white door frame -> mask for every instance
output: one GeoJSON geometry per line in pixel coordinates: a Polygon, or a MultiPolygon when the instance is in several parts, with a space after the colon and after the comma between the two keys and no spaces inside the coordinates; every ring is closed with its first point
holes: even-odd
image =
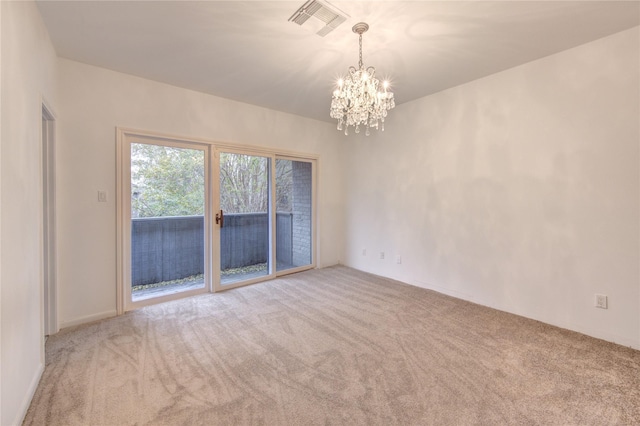
{"type": "MultiPolygon", "coordinates": [[[[169,145],[173,142],[203,146],[207,147],[207,164],[206,191],[207,197],[205,219],[205,278],[205,291],[216,292],[254,283],[275,277],[314,268],[317,266],[319,245],[317,218],[317,179],[316,175],[319,160],[318,156],[298,152],[274,149],[262,146],[255,146],[167,134],[121,127],[116,127],[116,188],[117,192],[116,223],[117,234],[116,279],[116,300],[117,314],[121,315],[127,311],[144,305],[162,302],[162,298],[151,299],[145,303],[131,304],[130,287],[130,231],[131,214],[130,173],[130,142],[146,140],[153,143],[169,145]],[[270,198],[275,200],[275,159],[279,158],[310,162],[312,167],[312,264],[276,272],[275,263],[275,220],[271,220],[270,235],[272,256],[271,263],[272,269],[267,276],[222,286],[220,282],[220,269],[217,264],[220,258],[220,230],[213,220],[214,212],[219,210],[219,152],[227,152],[267,157],[271,159],[271,189],[270,198]]],[[[181,298],[195,293],[188,291],[171,298],[181,298]]],[[[275,203],[271,202],[270,213],[275,218],[275,203]]]]}
{"type": "Polygon", "coordinates": [[[57,333],[59,329],[57,314],[57,306],[58,294],[57,290],[56,221],[55,142],[55,118],[51,110],[43,100],[42,105],[42,126],[41,130],[42,152],[42,201],[43,205],[42,238],[42,277],[43,299],[42,307],[43,317],[43,330],[45,336],[57,333]]]}
{"type": "Polygon", "coordinates": [[[221,255],[220,248],[221,236],[221,230],[219,225],[214,224],[212,228],[213,232],[213,238],[214,258],[213,265],[215,265],[213,279],[213,291],[217,292],[227,290],[252,284],[275,278],[276,277],[275,256],[275,220],[271,220],[275,217],[275,176],[275,162],[276,156],[273,152],[258,151],[249,148],[222,146],[216,146],[214,150],[213,179],[213,187],[214,195],[213,199],[214,207],[214,211],[218,212],[221,208],[220,203],[220,153],[226,153],[253,156],[265,158],[269,159],[269,205],[267,213],[269,218],[268,240],[270,249],[269,252],[269,269],[267,274],[257,277],[222,285],[221,279],[220,263],[221,255]]]}
{"type": "Polygon", "coordinates": [[[117,299],[116,303],[118,315],[137,308],[211,291],[211,235],[210,227],[211,217],[210,174],[211,154],[210,144],[193,141],[182,138],[166,137],[155,135],[145,135],[118,128],[117,145],[118,168],[117,173],[117,198],[118,202],[117,225],[117,299]],[[155,145],[179,148],[199,150],[204,153],[205,171],[205,189],[204,233],[205,237],[204,256],[204,288],[185,291],[134,302],[132,298],[131,285],[131,147],[133,143],[155,145]]]}

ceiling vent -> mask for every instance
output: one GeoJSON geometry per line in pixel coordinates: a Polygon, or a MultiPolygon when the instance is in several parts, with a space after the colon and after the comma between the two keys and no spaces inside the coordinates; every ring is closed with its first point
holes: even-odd
{"type": "Polygon", "coordinates": [[[348,15],[324,1],[316,0],[309,0],[298,9],[288,20],[300,25],[308,25],[313,24],[317,27],[320,23],[320,29],[315,30],[316,34],[323,37],[332,31],[345,21],[348,15]],[[310,17],[317,18],[310,21],[308,21],[310,17]]]}

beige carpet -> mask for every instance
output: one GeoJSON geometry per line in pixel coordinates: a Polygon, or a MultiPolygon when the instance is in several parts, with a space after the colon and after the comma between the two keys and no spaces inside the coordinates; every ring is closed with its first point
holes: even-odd
{"type": "Polygon", "coordinates": [[[539,424],[640,424],[640,352],[533,321],[343,267],[335,267],[296,274],[269,282],[215,294],[209,294],[141,309],[123,316],[69,329],[48,338],[46,370],[24,422],[28,425],[358,425],[539,424]]]}

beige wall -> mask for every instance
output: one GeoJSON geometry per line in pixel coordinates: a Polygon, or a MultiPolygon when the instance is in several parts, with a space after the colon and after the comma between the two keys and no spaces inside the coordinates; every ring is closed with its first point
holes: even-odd
{"type": "Polygon", "coordinates": [[[338,263],[343,244],[342,217],[334,213],[343,206],[342,163],[335,127],[330,124],[228,100],[67,60],[61,58],[58,63],[61,113],[58,122],[58,199],[58,269],[61,327],[114,315],[116,311],[116,152],[115,129],[119,126],[156,132],[312,154],[319,156],[319,171],[318,218],[320,247],[318,258],[320,267],[338,263]],[[108,203],[97,203],[97,190],[107,190],[108,203]]]}
{"type": "Polygon", "coordinates": [[[0,358],[0,404],[1,410],[0,425],[19,424],[27,408],[44,366],[44,351],[42,307],[42,265],[41,254],[42,222],[41,149],[41,112],[43,98],[56,113],[55,84],[55,53],[36,7],[32,2],[2,2],[1,27],[2,37],[1,65],[2,89],[1,95],[0,198],[1,235],[0,262],[1,329],[0,358]]]}
{"type": "Polygon", "coordinates": [[[347,189],[345,255],[347,265],[500,309],[640,349],[639,180],[639,120],[640,114],[639,27],[403,105],[392,111],[384,134],[350,139],[346,175],[347,189]],[[594,293],[609,295],[609,310],[594,309],[594,293]],[[385,251],[385,260],[379,260],[379,251],[385,251]],[[402,256],[402,264],[396,264],[396,255],[402,256]]]}
{"type": "Polygon", "coordinates": [[[319,267],[343,261],[351,266],[634,347],[640,348],[639,175],[640,107],[639,32],[636,28],[400,106],[392,112],[384,134],[341,136],[332,125],[244,104],[57,58],[35,6],[30,2],[0,2],[1,41],[0,183],[0,425],[20,423],[43,368],[42,316],[40,119],[43,96],[56,115],[59,320],[65,326],[115,314],[115,126],[316,154],[319,158],[319,267]],[[593,293],[609,295],[609,310],[594,309],[593,293]],[[108,203],[97,203],[97,190],[107,190],[108,203]]]}

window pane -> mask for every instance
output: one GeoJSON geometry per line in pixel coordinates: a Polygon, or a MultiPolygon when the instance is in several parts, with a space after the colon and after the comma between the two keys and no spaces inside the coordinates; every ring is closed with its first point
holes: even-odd
{"type": "Polygon", "coordinates": [[[220,254],[221,285],[229,284],[269,274],[269,190],[270,180],[269,173],[270,163],[268,158],[264,157],[222,152],[220,156],[220,204],[224,214],[224,224],[220,231],[220,254]]]}
{"type": "Polygon", "coordinates": [[[204,151],[155,145],[132,143],[131,148],[131,262],[132,301],[137,301],[204,287],[204,254],[205,160],[204,151]]]}
{"type": "Polygon", "coordinates": [[[312,164],[308,162],[276,159],[276,270],[280,271],[297,267],[309,265],[312,263],[311,221],[312,217],[312,164]]]}

